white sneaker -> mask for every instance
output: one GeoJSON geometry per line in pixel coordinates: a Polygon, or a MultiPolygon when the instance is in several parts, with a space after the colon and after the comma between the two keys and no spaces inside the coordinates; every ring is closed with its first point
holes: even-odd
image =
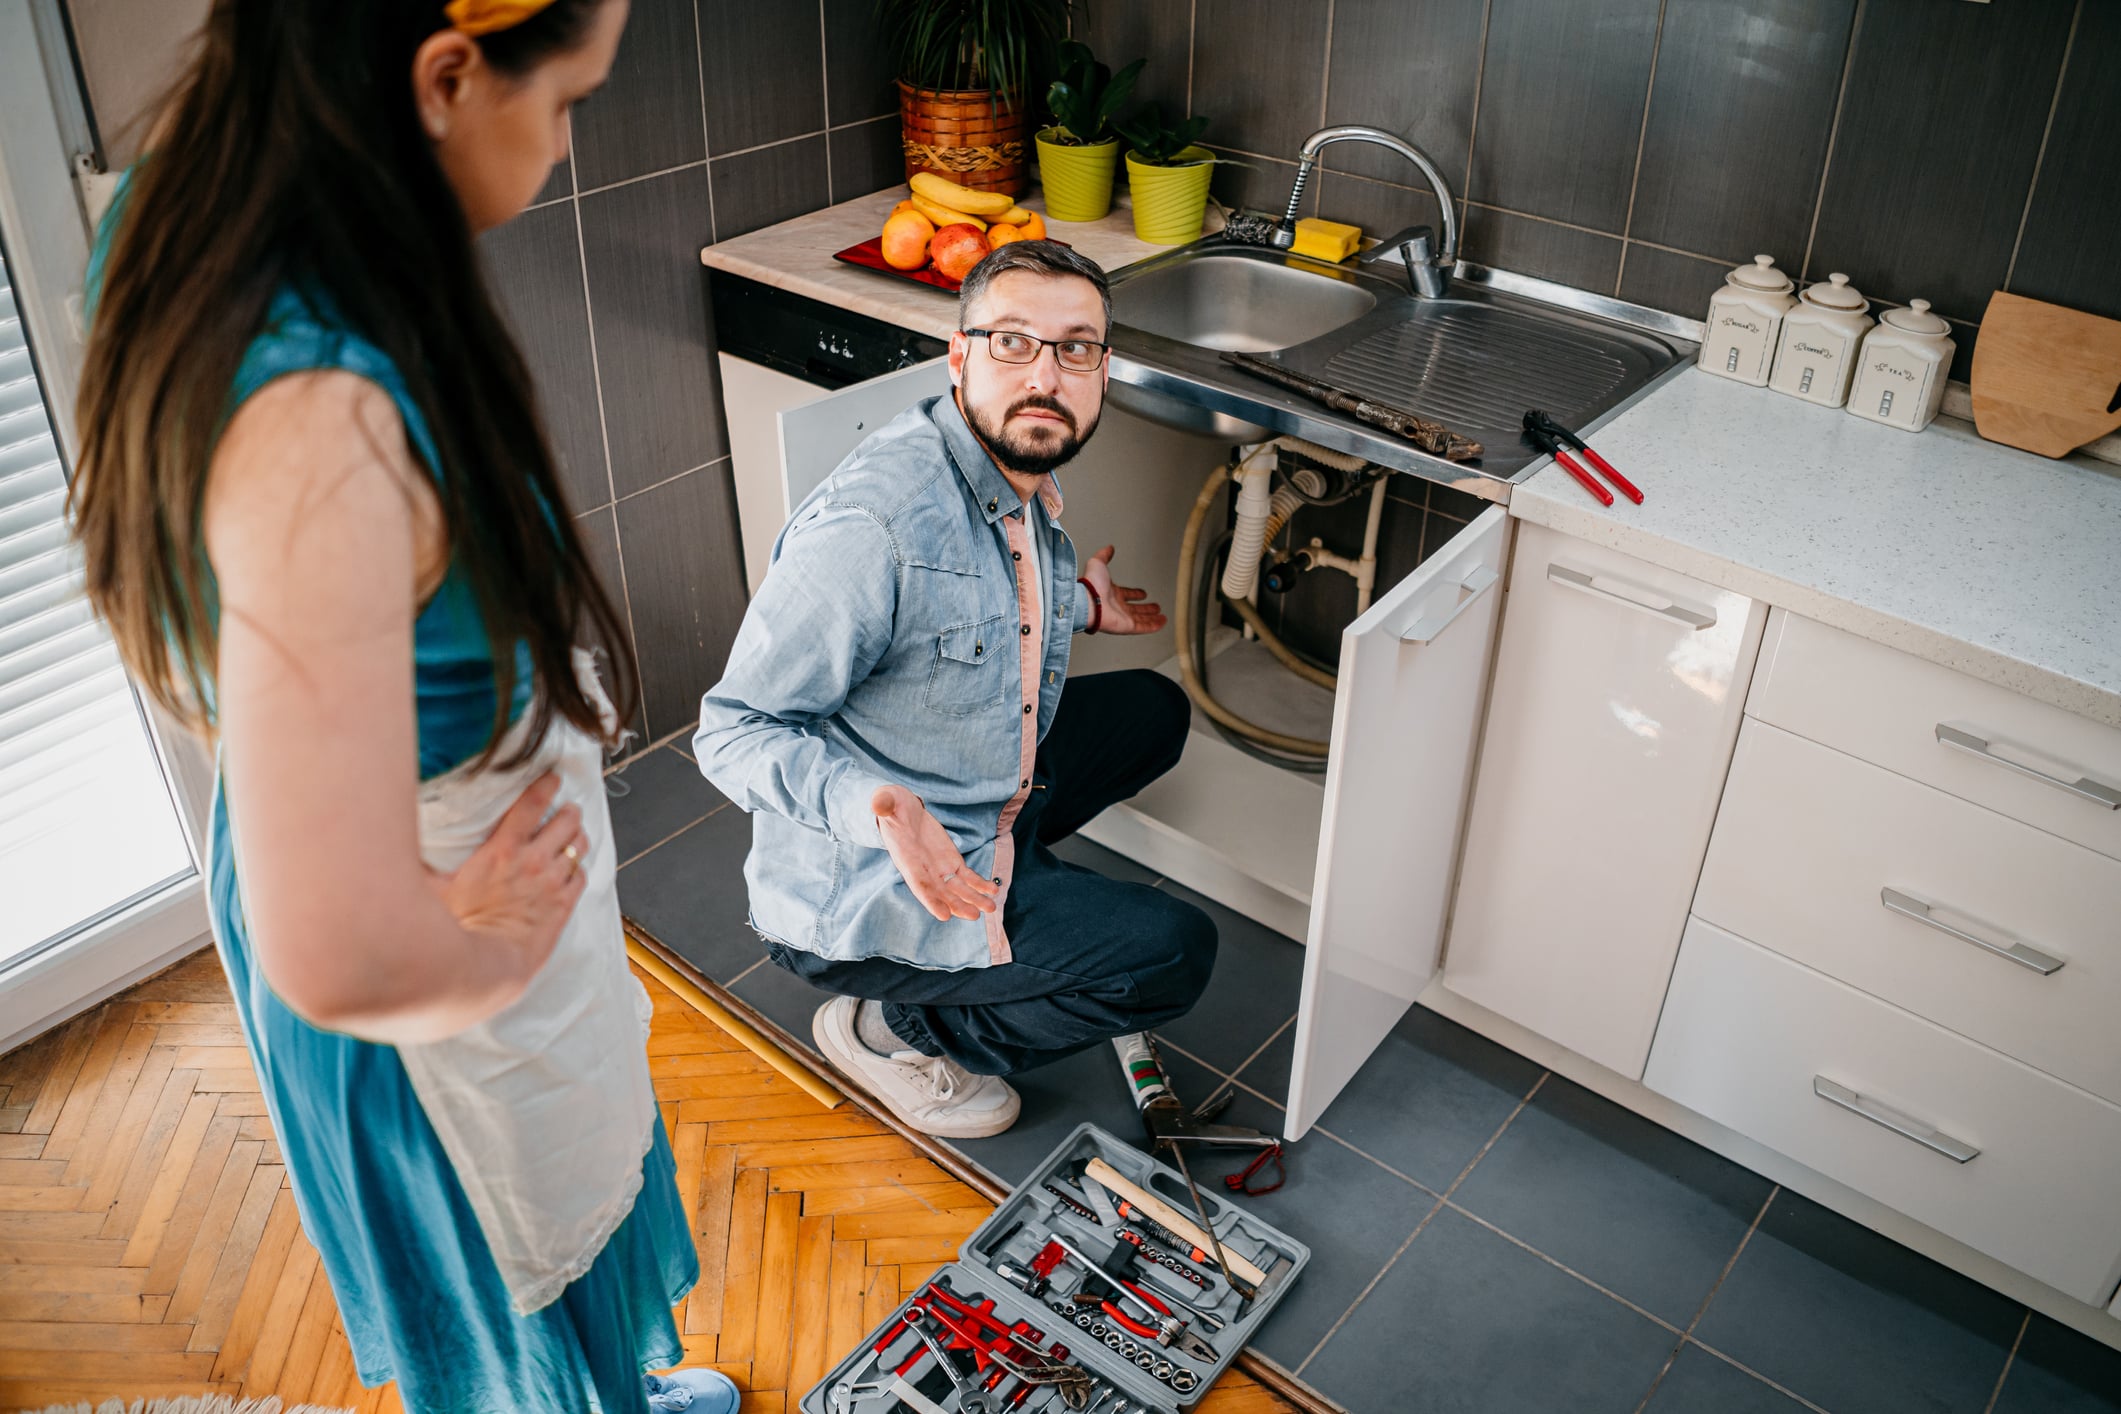
{"type": "Polygon", "coordinates": [[[863,1045],[855,1030],[860,999],[842,996],[822,1004],[813,1018],[813,1037],[824,1056],[915,1130],[941,1138],[981,1138],[1007,1131],[1019,1115],[1020,1099],[1014,1089],[998,1077],[976,1075],[944,1057],[927,1057],[907,1048],[886,1058],[863,1045]]]}

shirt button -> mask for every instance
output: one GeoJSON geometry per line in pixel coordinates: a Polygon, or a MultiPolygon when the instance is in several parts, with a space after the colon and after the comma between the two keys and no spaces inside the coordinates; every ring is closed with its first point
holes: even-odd
{"type": "Polygon", "coordinates": [[[1024,705],[1023,710],[1024,714],[1030,714],[1033,710],[1032,705],[1028,703],[1024,705]]]}
{"type": "Polygon", "coordinates": [[[1029,624],[1026,624],[1021,627],[1021,634],[1027,637],[1031,630],[1029,624]]]}
{"type": "Polygon", "coordinates": [[[996,511],[998,504],[998,498],[996,499],[991,499],[987,504],[986,508],[989,513],[996,511]]]}
{"type": "Polygon", "coordinates": [[[1019,561],[1023,558],[1021,552],[1016,551],[1012,551],[1012,559],[1019,561]]]}
{"type": "Polygon", "coordinates": [[[1001,886],[1003,881],[1000,876],[995,876],[993,882],[997,887],[1001,886]]]}
{"type": "Polygon", "coordinates": [[[1028,788],[1030,784],[1028,777],[1020,781],[1020,788],[1028,788]]]}

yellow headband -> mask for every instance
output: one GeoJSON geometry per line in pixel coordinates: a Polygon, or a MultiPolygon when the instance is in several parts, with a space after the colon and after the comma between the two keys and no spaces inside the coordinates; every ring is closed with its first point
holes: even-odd
{"type": "Polygon", "coordinates": [[[445,14],[456,30],[474,38],[513,27],[533,17],[551,4],[554,0],[451,0],[445,7],[445,14]]]}

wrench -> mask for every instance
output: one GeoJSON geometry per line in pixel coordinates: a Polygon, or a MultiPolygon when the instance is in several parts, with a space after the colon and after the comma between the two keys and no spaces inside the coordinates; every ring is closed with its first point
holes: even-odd
{"type": "Polygon", "coordinates": [[[999,1402],[987,1391],[979,1387],[977,1380],[966,1377],[948,1356],[945,1347],[931,1328],[935,1319],[924,1308],[916,1305],[907,1309],[904,1319],[934,1355],[937,1363],[949,1378],[955,1393],[958,1414],[999,1414],[999,1402]]]}

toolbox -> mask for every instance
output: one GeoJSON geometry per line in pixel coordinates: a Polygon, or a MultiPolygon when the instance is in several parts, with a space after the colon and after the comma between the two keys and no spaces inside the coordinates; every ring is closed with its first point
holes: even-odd
{"type": "Polygon", "coordinates": [[[1225,1278],[1199,1232],[1191,1197],[1179,1173],[1090,1123],[1079,1126],[960,1246],[958,1260],[937,1272],[799,1402],[804,1414],[1170,1414],[1192,1407],[1231,1364],[1310,1260],[1309,1248],[1217,1194],[1202,1192],[1212,1234],[1244,1292],[1225,1278]]]}

